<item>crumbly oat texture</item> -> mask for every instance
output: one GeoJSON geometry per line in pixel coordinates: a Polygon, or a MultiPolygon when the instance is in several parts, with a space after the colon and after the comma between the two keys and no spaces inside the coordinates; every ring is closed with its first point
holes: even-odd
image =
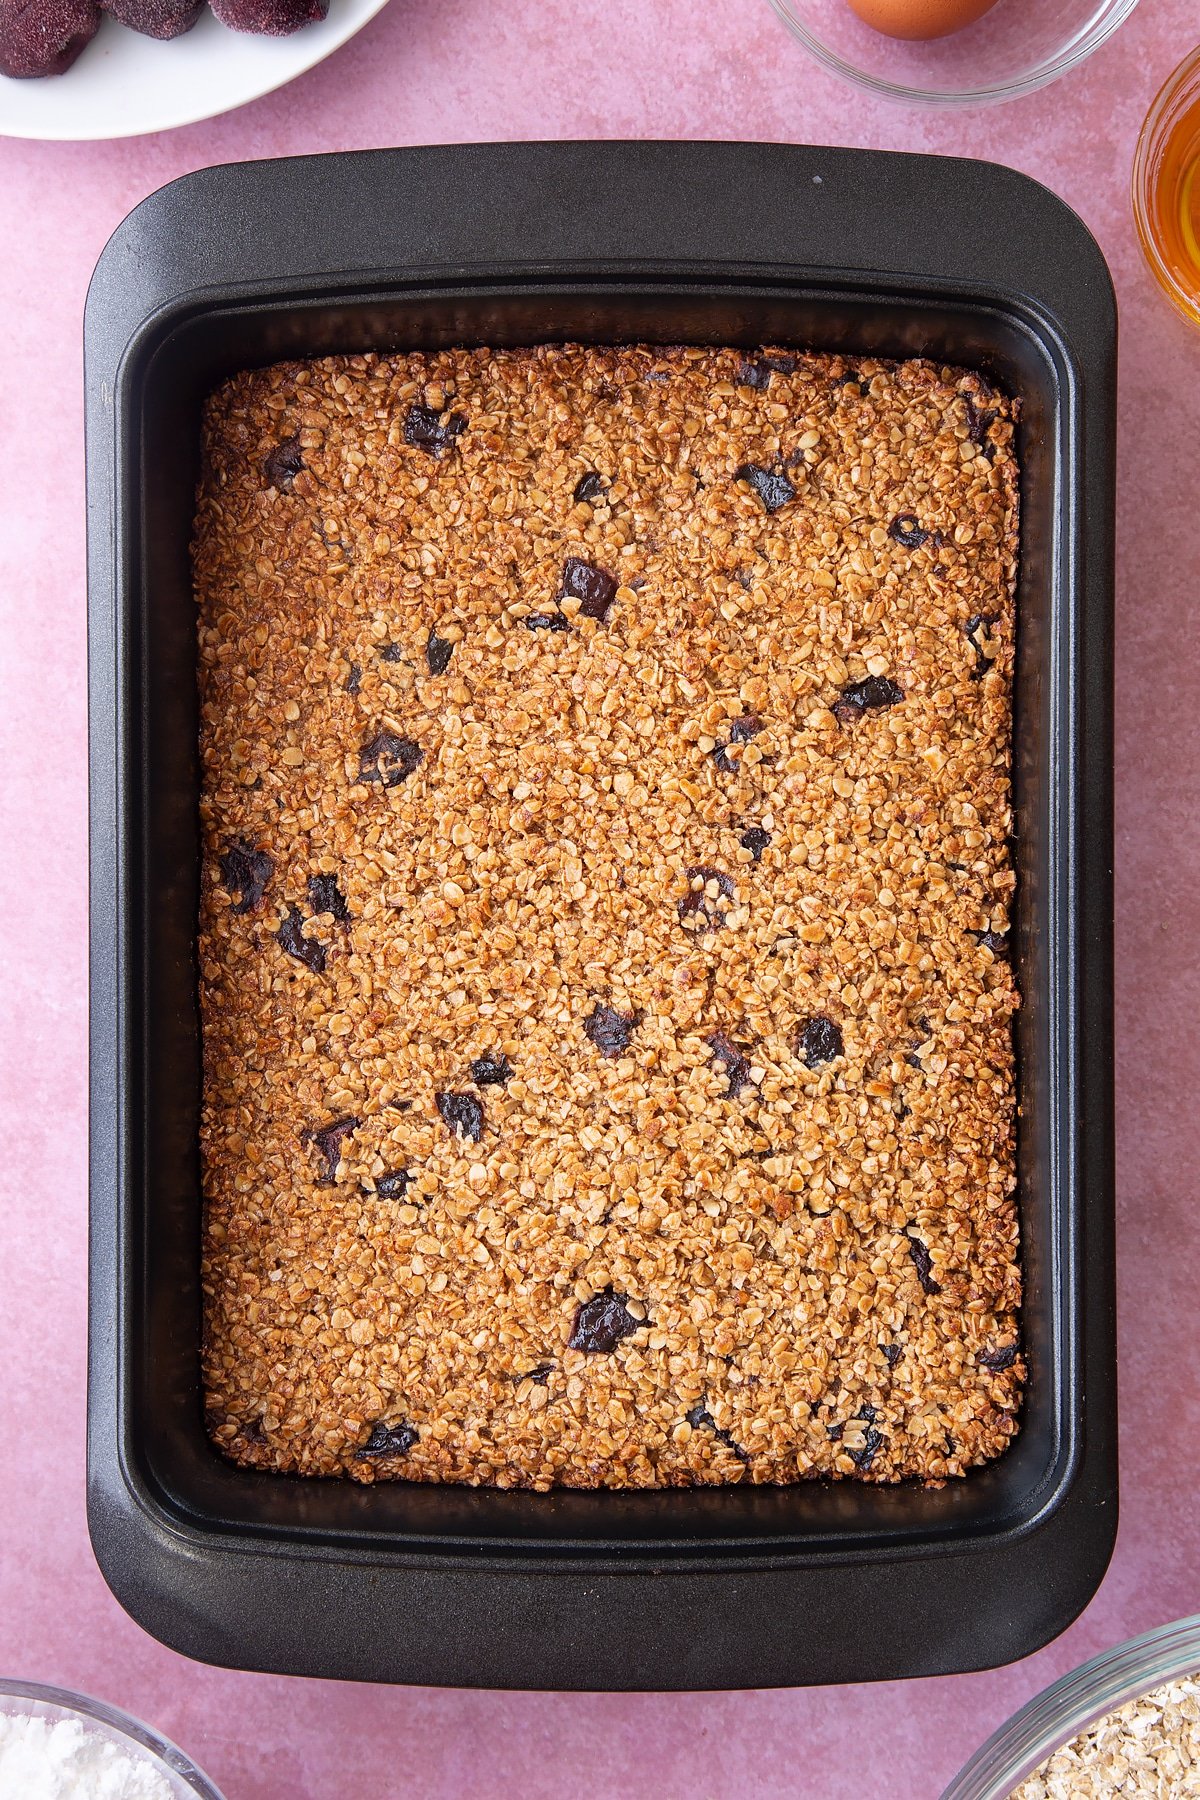
{"type": "Polygon", "coordinates": [[[543,347],[325,359],[239,375],[208,403],[194,556],[201,646],[204,1384],[213,1441],[241,1465],[306,1473],[548,1488],[952,1476],[1000,1453],[1016,1430],[1021,1390],[1008,908],[1016,487],[1012,403],[961,371],[768,350],[543,347]]]}
{"type": "Polygon", "coordinates": [[[1170,1681],[1111,1713],[1057,1751],[1015,1790],[1009,1800],[1118,1800],[1195,1800],[1200,1794],[1200,1677],[1193,1675],[1170,1681]]]}

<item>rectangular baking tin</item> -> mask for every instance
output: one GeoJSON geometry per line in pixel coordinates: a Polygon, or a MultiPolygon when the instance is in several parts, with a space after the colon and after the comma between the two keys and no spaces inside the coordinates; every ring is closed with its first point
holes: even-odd
{"type": "Polygon", "coordinates": [[[115,1594],[148,1631],[191,1656],[238,1667],[405,1682],[563,1688],[688,1688],[838,1682],[982,1668],[1027,1654],[1060,1631],[1093,1595],[1110,1553],[1116,1519],[1111,1110],[1110,688],[1115,312],[1107,267],[1081,222],[1044,188],[998,165],[869,152],[749,145],[566,144],[386,151],[217,168],[188,176],[146,199],[107,244],[90,287],[86,319],[91,697],[91,1225],[89,1515],[95,1552],[115,1594]],[[1017,1024],[1028,1400],[1020,1438],[998,1463],[938,1490],[816,1482],[783,1488],[546,1495],[402,1484],[368,1486],[243,1472],[217,1458],[203,1432],[198,1360],[197,728],[189,548],[201,396],[229,372],[275,359],[365,349],[557,340],[761,343],[928,357],[980,368],[1022,398],[1023,519],[1016,702],[1016,960],[1025,1002],[1017,1024]]]}

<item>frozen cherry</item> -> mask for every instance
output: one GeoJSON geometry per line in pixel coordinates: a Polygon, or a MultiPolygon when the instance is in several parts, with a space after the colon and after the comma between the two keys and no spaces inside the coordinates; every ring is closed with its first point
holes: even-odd
{"type": "Polygon", "coordinates": [[[100,10],[89,0],[0,0],[0,74],[17,78],[32,78],[61,74],[71,66],[96,33],[101,19],[100,10]]]}
{"type": "Polygon", "coordinates": [[[230,28],[242,32],[276,37],[289,35],[307,25],[325,19],[328,9],[328,0],[212,0],[212,10],[220,22],[230,28]]]}
{"type": "Polygon", "coordinates": [[[203,0],[104,0],[103,10],[117,22],[141,34],[162,40],[172,39],[188,31],[197,21],[203,8],[203,0]]]}

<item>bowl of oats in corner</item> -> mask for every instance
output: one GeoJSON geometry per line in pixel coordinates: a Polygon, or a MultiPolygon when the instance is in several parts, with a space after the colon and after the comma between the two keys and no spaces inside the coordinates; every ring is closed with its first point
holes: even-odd
{"type": "Polygon", "coordinates": [[[1164,1625],[1097,1655],[1035,1696],[993,1734],[946,1788],[941,1800],[1118,1800],[1200,1795],[1200,1613],[1164,1625]]]}

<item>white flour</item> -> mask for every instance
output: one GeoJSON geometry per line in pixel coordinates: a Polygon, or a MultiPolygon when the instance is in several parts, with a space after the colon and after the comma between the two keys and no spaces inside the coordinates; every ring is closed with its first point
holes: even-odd
{"type": "Polygon", "coordinates": [[[177,1788],[141,1755],[73,1719],[55,1719],[0,1712],[0,1800],[176,1800],[177,1788]]]}

